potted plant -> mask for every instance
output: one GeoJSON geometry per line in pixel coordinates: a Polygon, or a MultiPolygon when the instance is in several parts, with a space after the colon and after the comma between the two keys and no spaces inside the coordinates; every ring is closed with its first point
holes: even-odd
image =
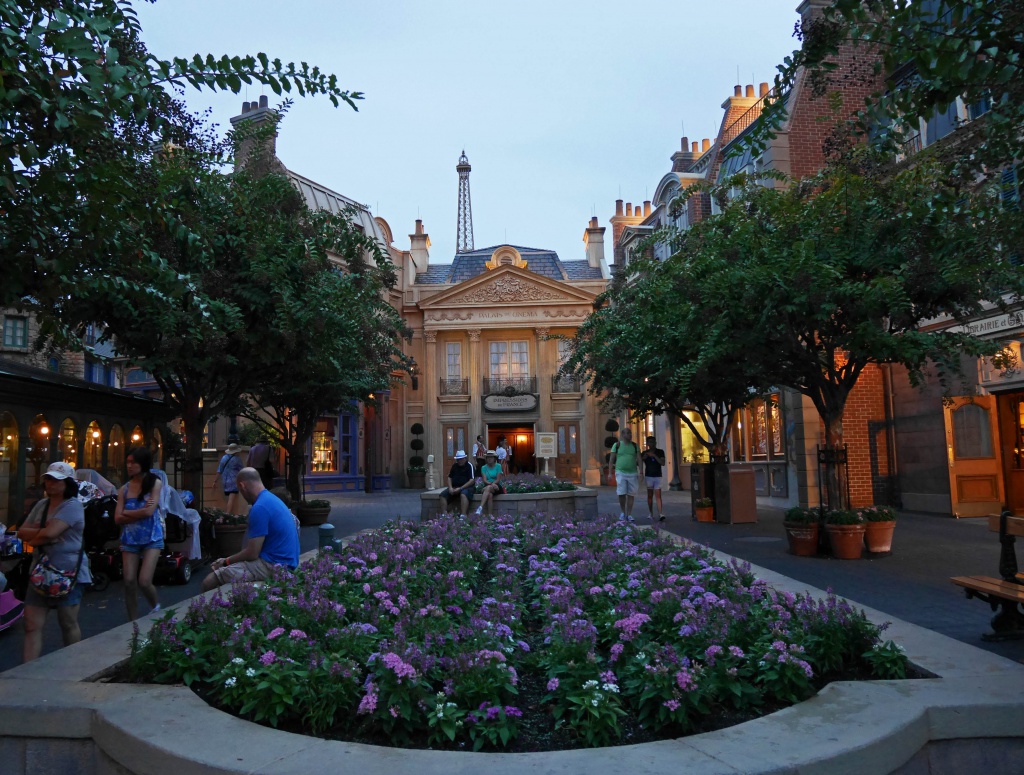
{"type": "Polygon", "coordinates": [[[322,499],[313,499],[311,500],[304,500],[299,503],[297,510],[297,515],[302,526],[320,525],[326,522],[330,514],[331,506],[329,501],[322,499]]]}
{"type": "Polygon", "coordinates": [[[872,506],[858,511],[865,522],[865,540],[868,551],[872,553],[891,553],[892,538],[896,521],[896,512],[891,508],[883,506],[872,506]]]}
{"type": "Polygon", "coordinates": [[[695,500],[693,504],[696,516],[698,522],[714,522],[714,505],[712,499],[707,497],[703,497],[695,500]]]}
{"type": "Polygon", "coordinates": [[[213,535],[216,542],[218,556],[225,557],[238,553],[243,547],[248,524],[248,517],[235,514],[231,514],[220,509],[211,507],[203,510],[201,516],[211,522],[213,527],[213,535]]]}
{"type": "Polygon", "coordinates": [[[424,447],[424,443],[419,437],[424,431],[423,425],[417,422],[412,425],[410,429],[411,433],[416,437],[410,442],[410,446],[415,454],[410,457],[407,472],[410,488],[417,489],[425,489],[425,475],[424,460],[420,453],[424,447]]]}
{"type": "Polygon", "coordinates": [[[825,517],[825,525],[828,535],[833,557],[840,559],[860,559],[864,545],[865,522],[858,512],[849,510],[835,510],[827,513],[825,517]]]}
{"type": "Polygon", "coordinates": [[[784,522],[790,553],[797,556],[816,556],[818,552],[819,526],[819,513],[817,509],[795,507],[790,509],[785,513],[784,522]]]}

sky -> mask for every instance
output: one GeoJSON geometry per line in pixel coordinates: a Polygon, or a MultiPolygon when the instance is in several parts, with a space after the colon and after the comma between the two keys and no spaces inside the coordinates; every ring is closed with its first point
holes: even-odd
{"type": "MultiPolygon", "coordinates": [[[[418,217],[431,239],[430,263],[449,263],[455,254],[458,202],[457,162],[463,148],[472,166],[470,181],[476,249],[502,243],[555,250],[563,260],[585,259],[583,233],[592,215],[607,227],[617,198],[637,204],[652,196],[684,134],[692,140],[713,138],[734,85],[773,81],[777,65],[798,45],[793,35],[798,0],[753,0],[616,2],[565,0],[496,2],[376,0],[358,3],[343,0],[158,0],[155,4],[135,2],[146,46],[159,57],[263,53],[288,61],[305,61],[337,76],[342,88],[365,93],[357,113],[346,106],[334,108],[325,97],[297,97],[281,126],[277,154],[289,169],[364,204],[390,224],[397,249],[407,249],[418,217]]],[[[183,99],[195,111],[213,108],[212,120],[224,130],[245,101],[267,94],[272,106],[281,101],[270,89],[256,85],[239,94],[186,91],[183,99]]],[[[611,260],[611,230],[606,233],[606,257],[611,260]]]]}

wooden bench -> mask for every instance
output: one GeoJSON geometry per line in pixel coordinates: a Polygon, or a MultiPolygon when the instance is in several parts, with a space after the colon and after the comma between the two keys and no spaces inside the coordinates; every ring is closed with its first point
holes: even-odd
{"type": "Polygon", "coordinates": [[[968,599],[977,598],[987,602],[995,613],[991,621],[992,632],[983,634],[982,639],[988,641],[997,641],[1024,638],[1024,615],[1019,607],[1024,603],[1024,574],[1019,573],[1014,545],[1016,536],[1024,536],[1024,517],[1015,516],[1005,510],[1002,514],[989,516],[989,529],[999,533],[1000,546],[999,573],[1002,578],[982,576],[960,576],[951,578],[952,583],[963,588],[968,599]]]}

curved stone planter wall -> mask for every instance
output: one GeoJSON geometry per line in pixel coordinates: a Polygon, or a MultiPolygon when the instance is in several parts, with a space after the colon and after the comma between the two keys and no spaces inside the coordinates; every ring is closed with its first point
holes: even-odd
{"type": "MultiPolygon", "coordinates": [[[[438,775],[486,772],[490,775],[523,775],[534,772],[599,775],[625,772],[650,773],[889,773],[912,775],[979,771],[1014,772],[1024,754],[1024,666],[909,624],[895,620],[886,634],[905,647],[911,660],[941,677],[935,679],[832,684],[811,700],[763,718],[712,733],[642,745],[534,754],[489,754],[391,749],[308,738],[250,724],[211,708],[184,687],[124,685],[96,681],[127,656],[129,624],[0,674],[0,770],[4,773],[75,773],[81,775],[140,773],[285,773],[354,772],[364,775],[438,775]]],[[[780,590],[825,594],[756,566],[751,570],[780,590]]],[[[890,620],[882,613],[866,609],[873,621],[890,620]]]]}
{"type": "MultiPolygon", "coordinates": [[[[589,488],[578,487],[572,491],[566,491],[499,495],[494,498],[495,514],[524,514],[541,512],[553,514],[565,513],[574,514],[581,519],[592,519],[597,517],[597,491],[589,488]]],[[[438,488],[421,493],[421,521],[435,517],[440,509],[439,498],[445,488],[438,488]]],[[[481,496],[475,493],[471,499],[471,510],[479,506],[481,496]]]]}

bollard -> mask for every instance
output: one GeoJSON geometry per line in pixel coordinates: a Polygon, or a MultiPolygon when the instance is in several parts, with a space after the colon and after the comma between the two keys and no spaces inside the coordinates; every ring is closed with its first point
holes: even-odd
{"type": "Polygon", "coordinates": [[[335,527],[330,523],[322,523],[318,529],[318,542],[319,550],[322,554],[325,548],[335,549],[335,542],[334,537],[335,527]]]}

